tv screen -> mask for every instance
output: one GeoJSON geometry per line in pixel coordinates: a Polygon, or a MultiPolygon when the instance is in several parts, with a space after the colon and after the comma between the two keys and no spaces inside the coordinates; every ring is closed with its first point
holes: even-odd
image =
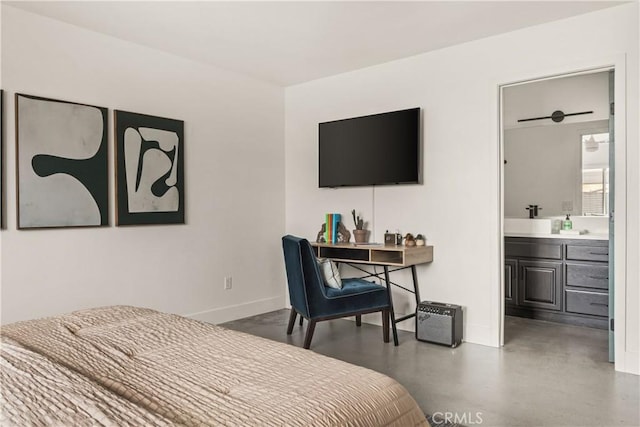
{"type": "Polygon", "coordinates": [[[419,183],[420,155],[420,108],[403,110],[321,123],[319,125],[319,187],[362,186],[419,183]]]}

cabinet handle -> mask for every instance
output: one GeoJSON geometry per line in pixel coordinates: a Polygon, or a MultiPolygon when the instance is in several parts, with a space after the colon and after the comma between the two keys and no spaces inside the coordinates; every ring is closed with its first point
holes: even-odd
{"type": "Polygon", "coordinates": [[[597,306],[608,306],[608,304],[606,303],[599,303],[591,302],[590,305],[597,306]]]}
{"type": "Polygon", "coordinates": [[[594,252],[589,252],[590,255],[608,255],[608,253],[594,252]]]}
{"type": "Polygon", "coordinates": [[[608,280],[609,277],[607,275],[606,277],[600,276],[587,276],[591,279],[602,280],[608,280]]]}

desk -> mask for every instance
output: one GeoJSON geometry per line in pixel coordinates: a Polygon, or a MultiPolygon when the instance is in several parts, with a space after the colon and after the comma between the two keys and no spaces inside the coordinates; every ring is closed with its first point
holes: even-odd
{"type": "Polygon", "coordinates": [[[415,312],[396,319],[393,307],[391,285],[394,285],[414,294],[416,305],[421,302],[416,269],[416,265],[432,262],[433,258],[433,246],[416,246],[412,247],[346,243],[340,244],[311,243],[318,258],[329,258],[337,262],[344,262],[367,274],[364,278],[373,277],[381,279],[380,274],[384,274],[384,280],[387,287],[391,309],[390,314],[393,327],[394,344],[398,346],[398,339],[395,324],[402,321],[415,317],[415,312]],[[389,277],[391,272],[407,269],[411,268],[413,285],[413,290],[407,288],[391,281],[389,277]],[[357,264],[383,267],[383,273],[372,273],[358,266],[357,264]],[[395,267],[391,271],[388,267],[395,267]]]}

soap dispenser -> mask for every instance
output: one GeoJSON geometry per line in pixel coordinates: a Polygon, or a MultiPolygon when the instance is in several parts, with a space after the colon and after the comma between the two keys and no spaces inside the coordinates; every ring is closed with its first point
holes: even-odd
{"type": "Polygon", "coordinates": [[[569,214],[567,214],[565,219],[562,224],[562,229],[565,230],[571,230],[572,228],[572,222],[570,218],[569,214]]]}

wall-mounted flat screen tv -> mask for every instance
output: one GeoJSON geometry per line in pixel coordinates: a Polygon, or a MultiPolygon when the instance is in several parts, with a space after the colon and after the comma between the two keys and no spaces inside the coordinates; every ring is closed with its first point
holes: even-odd
{"type": "Polygon", "coordinates": [[[319,123],[319,187],[365,186],[399,184],[420,184],[420,107],[405,110],[319,123]]]}

